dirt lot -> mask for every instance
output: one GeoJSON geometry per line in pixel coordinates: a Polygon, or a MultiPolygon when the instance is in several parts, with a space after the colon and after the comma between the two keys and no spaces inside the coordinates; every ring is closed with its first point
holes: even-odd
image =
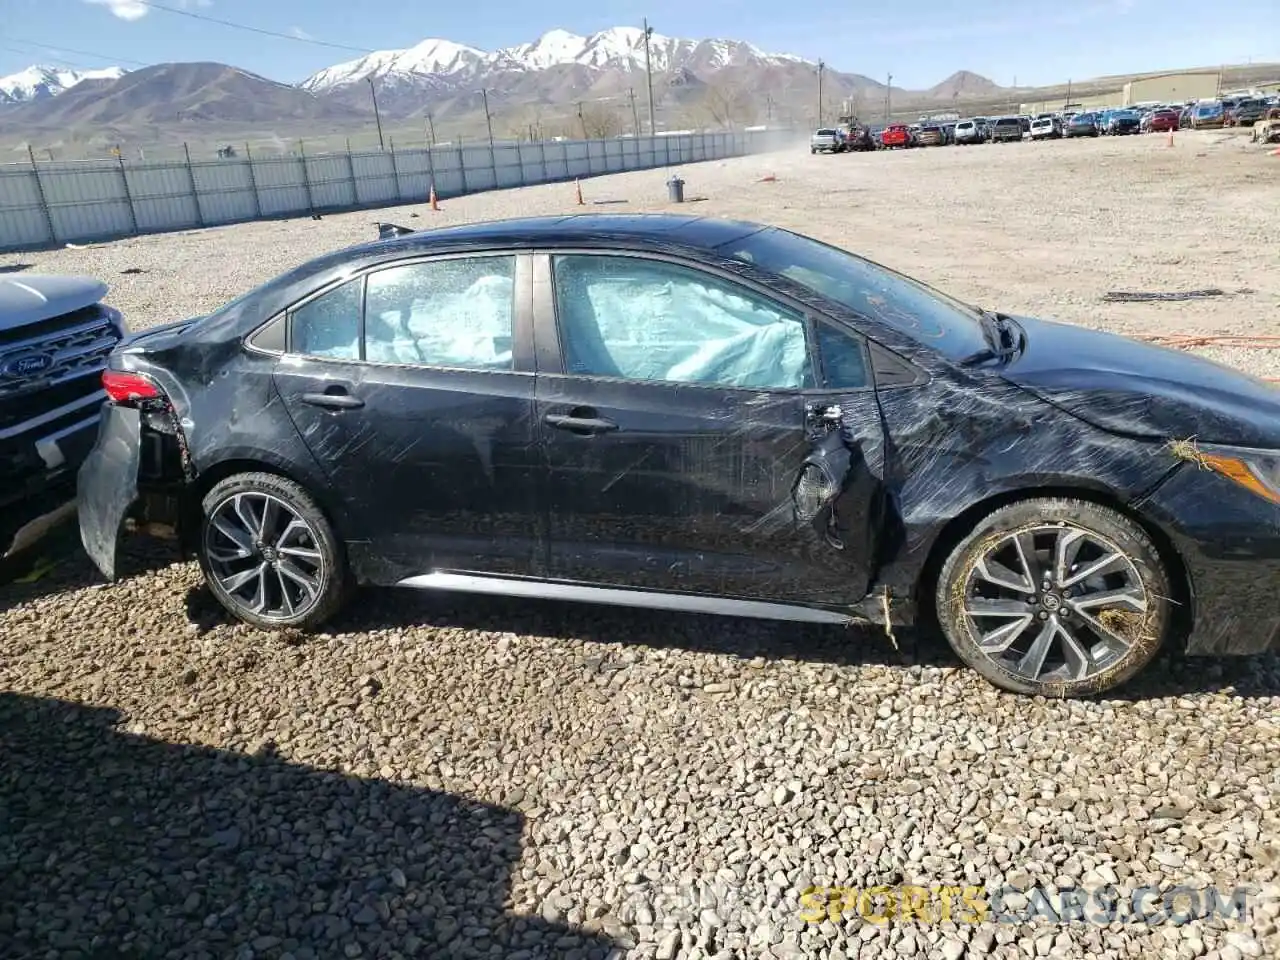
{"type": "MultiPolygon", "coordinates": [[[[598,956],[673,957],[1255,957],[1280,955],[1279,659],[1163,664],[1117,699],[1085,703],[1034,701],[1000,694],[964,669],[932,637],[900,635],[896,652],[882,634],[540,604],[367,592],[326,636],[288,640],[224,622],[189,566],[133,554],[124,581],[106,587],[74,556],[34,583],[0,588],[0,955],[184,957],[598,956]],[[1137,921],[1011,924],[936,922],[803,921],[798,896],[809,883],[862,888],[880,884],[1033,889],[1004,897],[1006,908],[1112,884],[1127,909],[1136,889],[1185,887],[1179,907],[1250,884],[1247,918],[1152,924],[1137,921]]],[[[1228,134],[1180,134],[1170,149],[1162,136],[814,157],[803,151],[684,167],[691,212],[773,221],[847,246],[983,304],[1133,333],[1280,334],[1280,161],[1228,134]],[[1178,290],[1219,286],[1229,296],[1185,303],[1107,304],[1107,290],[1178,290]]],[[[87,248],[0,257],[0,266],[95,274],[113,283],[112,299],[138,327],[200,312],[310,256],[371,237],[375,218],[416,225],[577,210],[572,184],[446,200],[440,213],[417,207],[143,238],[87,248]]],[[[666,210],[665,170],[584,181],[588,211],[666,210]]],[[[1280,376],[1280,353],[1239,348],[1210,354],[1263,376],[1280,376]]]]}

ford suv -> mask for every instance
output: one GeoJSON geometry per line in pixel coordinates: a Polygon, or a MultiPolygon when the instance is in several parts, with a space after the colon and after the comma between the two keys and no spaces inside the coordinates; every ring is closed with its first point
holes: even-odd
{"type": "Polygon", "coordinates": [[[101,378],[107,356],[125,334],[120,312],[101,303],[108,286],[90,277],[38,275],[0,277],[0,560],[8,560],[75,511],[75,473],[95,441],[103,393],[101,378]]]}

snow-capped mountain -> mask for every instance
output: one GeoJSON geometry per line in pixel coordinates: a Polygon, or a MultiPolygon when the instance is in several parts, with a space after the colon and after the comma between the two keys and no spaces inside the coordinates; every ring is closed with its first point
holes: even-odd
{"type": "MultiPolygon", "coordinates": [[[[575,67],[631,73],[645,68],[644,34],[639,27],[616,27],[583,37],[561,29],[550,30],[535,41],[489,52],[439,39],[428,39],[409,49],[382,51],[330,67],[306,79],[300,86],[316,93],[363,82],[370,78],[385,86],[411,85],[452,86],[470,82],[490,73],[533,73],[559,67],[575,67]]],[[[687,69],[703,71],[732,66],[802,64],[806,61],[794,55],[765,53],[750,43],[728,40],[688,40],[653,34],[649,43],[652,66],[657,73],[687,69]]]]}
{"type": "Polygon", "coordinates": [[[481,70],[491,56],[483,51],[442,39],[428,39],[410,48],[377,52],[321,70],[299,84],[304,89],[317,92],[363,82],[370,77],[386,83],[429,81],[434,79],[472,77],[481,70]]]}
{"type": "Polygon", "coordinates": [[[114,80],[123,76],[126,71],[118,67],[80,71],[35,65],[12,75],[0,77],[0,103],[20,103],[56,96],[84,80],[114,80]]]}

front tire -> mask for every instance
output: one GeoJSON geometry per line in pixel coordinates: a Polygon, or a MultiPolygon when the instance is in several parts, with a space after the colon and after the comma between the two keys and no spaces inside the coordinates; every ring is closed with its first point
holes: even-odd
{"type": "Polygon", "coordinates": [[[950,645],[965,663],[1001,689],[1029,695],[1081,697],[1113,689],[1137,674],[1157,655],[1172,629],[1170,578],[1155,546],[1140,526],[1115,510],[1088,501],[1048,498],[1017,502],[988,514],[950,553],[939,575],[935,598],[938,621],[950,645]]]}
{"type": "Polygon", "coordinates": [[[233,617],[263,630],[314,629],[336,613],[345,598],[348,575],[343,547],[323,512],[299,483],[270,473],[254,472],[233,475],[217,483],[204,498],[197,556],[210,591],[233,617]]]}

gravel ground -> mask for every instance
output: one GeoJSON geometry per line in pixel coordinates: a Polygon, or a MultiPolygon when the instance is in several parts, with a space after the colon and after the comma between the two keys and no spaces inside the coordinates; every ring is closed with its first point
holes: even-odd
{"type": "MultiPolygon", "coordinates": [[[[1280,957],[1280,812],[1277,808],[1280,663],[1275,656],[1216,663],[1164,662],[1114,700],[1049,702],[1003,695],[957,665],[935,638],[899,633],[897,651],[882,633],[370,590],[324,635],[305,639],[267,635],[223,620],[194,568],[134,550],[121,582],[104,587],[74,554],[38,581],[0,589],[0,957],[593,957],[1045,957],[1280,957]],[[854,912],[820,923],[801,919],[800,892],[809,884],[855,887],[899,884],[1027,890],[1003,897],[1008,908],[1112,884],[1126,906],[1134,889],[1250,887],[1247,916],[1147,925],[1122,912],[1115,922],[1050,923],[868,922],[854,912]]],[[[1133,333],[1277,334],[1280,161],[1228,135],[1180,134],[1172,149],[1158,136],[833,157],[779,154],[684,167],[691,211],[772,221],[838,242],[985,304],[1133,333]],[[1212,286],[1232,295],[1191,303],[1103,304],[1106,290],[1175,290],[1212,286]]],[[[143,238],[87,248],[0,257],[0,266],[95,274],[113,282],[112,299],[138,327],[202,311],[308,257],[371,236],[378,216],[414,225],[575,210],[572,184],[449,200],[441,213],[409,208],[143,238]]],[[[664,170],[585,181],[586,198],[629,201],[588,210],[665,209],[664,170]]],[[[1214,355],[1264,376],[1280,375],[1275,353],[1234,349],[1214,355]]]]}

